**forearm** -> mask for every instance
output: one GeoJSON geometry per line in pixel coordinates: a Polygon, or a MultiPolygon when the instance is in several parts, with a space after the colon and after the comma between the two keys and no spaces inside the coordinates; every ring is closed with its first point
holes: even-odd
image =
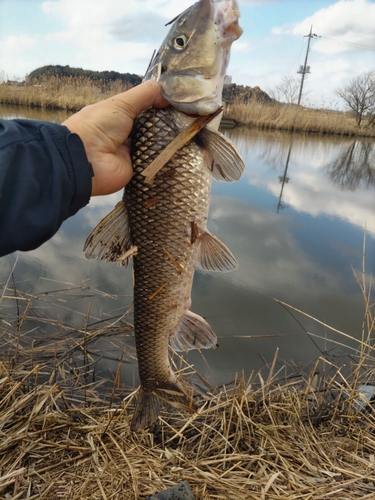
{"type": "Polygon", "coordinates": [[[71,134],[66,127],[55,124],[30,120],[0,120],[0,257],[16,250],[32,250],[53,236],[66,218],[70,217],[89,202],[91,191],[91,171],[82,142],[76,134],[71,134]]]}

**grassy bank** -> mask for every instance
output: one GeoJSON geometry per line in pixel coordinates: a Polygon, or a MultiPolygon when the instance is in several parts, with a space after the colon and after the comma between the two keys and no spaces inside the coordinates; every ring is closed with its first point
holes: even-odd
{"type": "MultiPolygon", "coordinates": [[[[289,131],[295,131],[352,136],[375,137],[375,127],[370,127],[365,121],[363,126],[359,129],[350,114],[305,108],[294,106],[269,105],[260,103],[255,100],[251,100],[246,104],[238,102],[228,105],[225,116],[236,121],[236,123],[262,129],[277,129],[289,131]]],[[[0,84],[0,103],[39,107],[46,109],[62,109],[72,111],[77,111],[86,105],[91,104],[129,89],[131,85],[125,84],[120,81],[106,82],[102,80],[94,80],[84,77],[56,77],[41,78],[36,84],[14,84],[4,83],[0,84]]]]}
{"type": "MultiPolygon", "coordinates": [[[[278,367],[276,353],[273,364],[261,372],[240,377],[229,385],[213,388],[187,363],[175,358],[176,370],[186,378],[199,380],[195,387],[195,398],[200,407],[199,413],[191,417],[176,410],[164,410],[155,428],[133,435],[128,427],[134,410],[135,390],[125,388],[120,382],[120,374],[129,353],[129,347],[117,345],[119,364],[109,387],[100,389],[103,382],[95,374],[94,345],[105,337],[112,343],[129,326],[125,323],[96,322],[91,325],[86,317],[81,328],[74,328],[50,317],[43,314],[44,307],[50,299],[54,304],[65,303],[66,293],[52,292],[35,296],[17,291],[9,280],[0,293],[0,349],[3,354],[0,365],[0,497],[18,499],[143,499],[184,480],[189,482],[197,499],[270,500],[280,499],[325,500],[330,498],[355,499],[371,499],[375,497],[375,411],[360,394],[359,384],[375,384],[373,347],[374,325],[369,292],[365,279],[359,281],[365,300],[365,315],[357,348],[352,354],[352,366],[345,376],[342,369],[322,357],[313,362],[308,372],[295,371],[291,376],[283,376],[278,367]],[[37,336],[38,326],[45,324],[56,329],[54,334],[37,336]]],[[[74,288],[72,292],[77,297],[80,289],[74,288]]],[[[88,294],[87,288],[82,288],[81,293],[88,294]]],[[[348,335],[342,333],[343,344],[348,335]]],[[[330,327],[326,325],[328,339],[330,327]]]]}
{"type": "Polygon", "coordinates": [[[0,84],[0,103],[26,106],[39,107],[45,109],[61,109],[73,111],[77,111],[86,105],[94,103],[127,90],[131,87],[131,85],[120,81],[107,82],[100,80],[93,80],[83,77],[67,77],[59,78],[54,76],[47,78],[41,78],[37,83],[31,84],[12,84],[4,83],[0,84]]]}
{"type": "Polygon", "coordinates": [[[241,124],[261,129],[275,129],[284,130],[290,132],[306,132],[324,134],[333,134],[349,136],[375,137],[375,126],[370,127],[365,120],[361,128],[357,127],[354,117],[347,113],[343,113],[325,110],[323,109],[319,110],[294,106],[286,106],[261,104],[256,101],[251,101],[247,104],[239,103],[234,103],[229,105],[226,112],[226,116],[241,124]]]}

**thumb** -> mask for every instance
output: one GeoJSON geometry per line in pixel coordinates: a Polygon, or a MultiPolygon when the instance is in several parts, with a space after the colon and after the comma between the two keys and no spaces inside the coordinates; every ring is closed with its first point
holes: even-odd
{"type": "Polygon", "coordinates": [[[128,117],[133,120],[144,110],[152,106],[159,107],[166,107],[169,103],[162,95],[160,85],[151,80],[148,80],[135,87],[134,87],[129,90],[110,99],[115,107],[123,112],[125,112],[128,117]]]}

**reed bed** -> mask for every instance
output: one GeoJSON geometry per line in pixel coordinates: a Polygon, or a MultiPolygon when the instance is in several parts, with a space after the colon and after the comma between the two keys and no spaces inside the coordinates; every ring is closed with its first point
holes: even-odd
{"type": "MultiPolygon", "coordinates": [[[[278,103],[269,104],[252,99],[245,104],[239,97],[232,103],[227,105],[224,116],[234,121],[238,124],[263,129],[277,129],[292,132],[296,131],[326,134],[333,134],[349,136],[375,137],[374,119],[365,121],[362,127],[358,128],[354,118],[349,113],[345,113],[294,106],[279,105],[278,103]]],[[[77,111],[83,107],[128,90],[132,85],[119,81],[113,81],[93,80],[87,77],[60,77],[52,76],[39,79],[32,82],[14,83],[5,82],[0,84],[0,103],[34,107],[45,109],[60,109],[70,111],[77,111]]]]}
{"type": "Polygon", "coordinates": [[[10,84],[6,82],[0,84],[0,103],[26,106],[39,107],[45,109],[62,109],[72,111],[76,111],[87,105],[91,104],[125,91],[131,88],[131,84],[123,83],[119,80],[113,81],[93,80],[87,77],[53,77],[44,77],[29,83],[17,84],[10,84]]]}
{"type": "Polygon", "coordinates": [[[365,121],[362,127],[358,128],[354,117],[347,113],[336,112],[323,109],[316,109],[275,104],[268,104],[260,103],[255,100],[251,100],[246,104],[238,101],[227,106],[226,117],[234,120],[239,124],[262,129],[275,129],[284,130],[290,132],[306,132],[324,134],[334,134],[348,136],[352,136],[375,137],[375,129],[374,124],[370,125],[370,121],[365,121]]]}
{"type": "MultiPolygon", "coordinates": [[[[196,499],[223,499],[270,500],[283,499],[324,500],[332,498],[347,500],[375,498],[375,409],[361,391],[360,384],[375,385],[373,341],[375,328],[370,296],[372,284],[364,274],[357,280],[364,296],[365,312],[357,351],[352,355],[353,365],[346,373],[323,357],[318,358],[305,373],[296,372],[283,377],[276,371],[277,353],[271,366],[260,372],[239,376],[229,384],[214,388],[181,357],[174,355],[175,369],[194,385],[194,394],[200,406],[198,414],[191,416],[169,408],[163,411],[157,424],[150,430],[134,434],[129,429],[136,391],[120,383],[120,372],[125,363],[134,362],[134,351],[131,344],[116,344],[119,362],[110,387],[103,389],[105,381],[95,375],[94,344],[104,338],[114,343],[121,334],[131,339],[131,328],[126,318],[92,323],[86,318],[81,327],[72,327],[41,313],[40,301],[48,299],[17,291],[9,278],[0,296],[0,347],[3,354],[0,364],[0,499],[143,499],[184,480],[188,480],[196,499]],[[50,336],[35,338],[35,323],[50,325],[50,336]]],[[[61,298],[56,291],[55,304],[61,298]]],[[[293,312],[292,306],[281,304],[293,312]]],[[[344,342],[348,335],[342,332],[344,342]]]]}

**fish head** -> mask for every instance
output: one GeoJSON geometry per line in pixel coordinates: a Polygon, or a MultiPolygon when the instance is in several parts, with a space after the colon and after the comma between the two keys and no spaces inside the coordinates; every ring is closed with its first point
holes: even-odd
{"type": "Polygon", "coordinates": [[[170,104],[178,110],[188,114],[208,115],[214,112],[222,105],[222,91],[230,55],[231,44],[242,35],[242,30],[238,23],[239,13],[237,0],[200,0],[167,24],[172,24],[169,32],[158,51],[151,61],[144,80],[154,79],[161,85],[163,95],[170,104]]]}

